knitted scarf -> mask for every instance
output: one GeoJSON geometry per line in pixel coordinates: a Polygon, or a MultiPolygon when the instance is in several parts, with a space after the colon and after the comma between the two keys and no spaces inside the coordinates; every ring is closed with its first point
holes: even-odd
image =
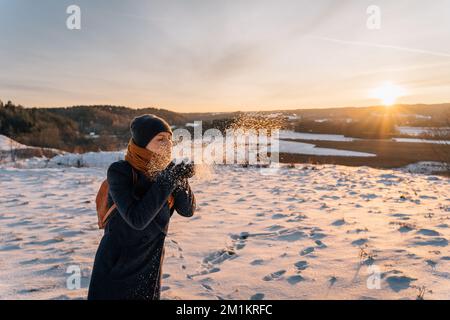
{"type": "MultiPolygon", "coordinates": [[[[164,155],[159,154],[144,148],[137,146],[130,138],[127,148],[127,152],[125,156],[125,160],[130,163],[133,167],[141,172],[145,175],[151,180],[155,180],[156,174],[165,169],[171,160],[171,155],[169,151],[164,155]]],[[[172,208],[174,203],[174,198],[172,194],[168,197],[169,207],[172,208]]]]}

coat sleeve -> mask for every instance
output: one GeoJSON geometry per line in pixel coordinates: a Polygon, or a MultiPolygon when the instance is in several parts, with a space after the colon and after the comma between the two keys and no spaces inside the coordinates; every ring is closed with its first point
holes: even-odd
{"type": "Polygon", "coordinates": [[[194,214],[196,207],[196,201],[195,196],[186,178],[185,181],[173,192],[174,200],[174,207],[177,212],[181,215],[185,217],[190,217],[194,214]]]}
{"type": "Polygon", "coordinates": [[[133,181],[132,172],[123,166],[118,161],[109,167],[107,173],[107,178],[109,186],[109,192],[113,201],[116,204],[118,212],[130,227],[137,230],[143,230],[152,222],[166,202],[174,187],[164,184],[154,183],[146,192],[143,197],[139,199],[134,196],[133,191],[133,181]]]}

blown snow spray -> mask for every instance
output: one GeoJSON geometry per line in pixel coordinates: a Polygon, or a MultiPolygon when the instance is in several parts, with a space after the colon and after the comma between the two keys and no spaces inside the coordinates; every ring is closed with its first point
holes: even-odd
{"type": "Polygon", "coordinates": [[[191,159],[185,157],[183,158],[176,158],[172,161],[176,164],[183,163],[181,162],[189,163],[193,163],[194,165],[194,170],[195,174],[193,177],[194,180],[203,181],[209,181],[212,177],[214,173],[214,169],[213,164],[200,163],[196,163],[191,159]]]}

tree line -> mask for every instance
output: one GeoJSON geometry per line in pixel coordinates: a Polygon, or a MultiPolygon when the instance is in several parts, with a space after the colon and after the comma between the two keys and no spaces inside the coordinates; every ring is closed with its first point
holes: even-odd
{"type": "Polygon", "coordinates": [[[130,121],[136,116],[146,113],[151,113],[162,117],[175,126],[187,123],[185,117],[177,113],[162,109],[153,108],[133,109],[120,106],[101,105],[89,106],[79,106],[55,108],[26,108],[21,105],[16,105],[10,101],[6,103],[0,102],[0,134],[7,136],[23,144],[39,147],[55,148],[71,152],[80,152],[118,150],[125,147],[130,137],[129,128],[130,121]]]}

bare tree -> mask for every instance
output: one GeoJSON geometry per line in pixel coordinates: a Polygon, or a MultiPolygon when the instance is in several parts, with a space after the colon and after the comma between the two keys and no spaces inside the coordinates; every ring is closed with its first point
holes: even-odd
{"type": "Polygon", "coordinates": [[[13,162],[15,162],[16,158],[16,150],[14,146],[14,141],[11,139],[9,139],[10,151],[10,155],[12,163],[13,162]]]}

